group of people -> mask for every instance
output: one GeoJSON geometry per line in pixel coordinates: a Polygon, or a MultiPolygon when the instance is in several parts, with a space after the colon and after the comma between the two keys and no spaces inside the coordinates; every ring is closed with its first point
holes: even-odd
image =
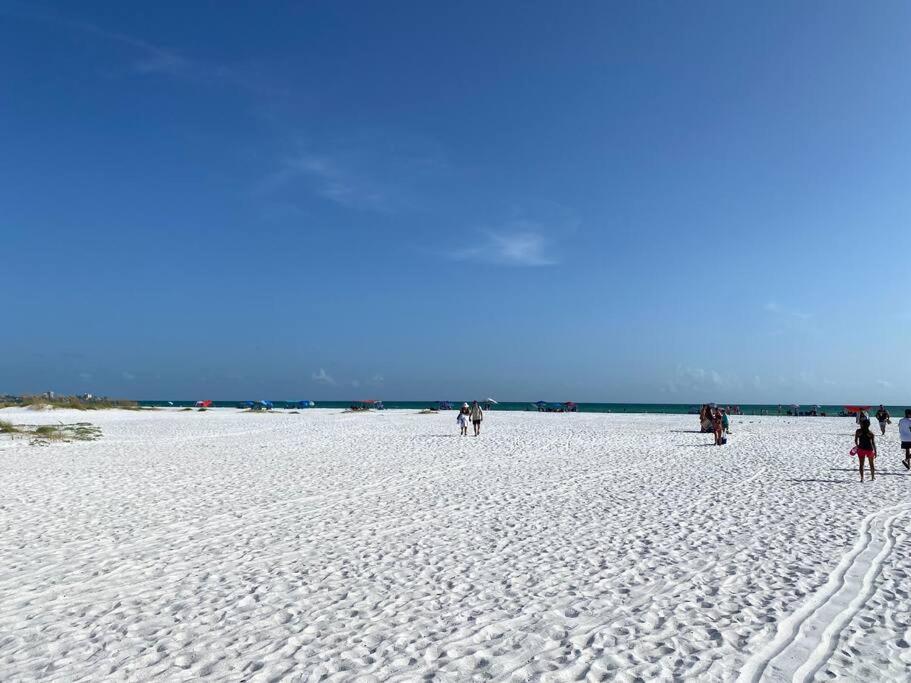
{"type": "MultiPolygon", "coordinates": [[[[871,422],[865,411],[861,410],[856,417],[859,426],[855,433],[854,438],[855,447],[850,451],[858,457],[860,480],[864,482],[864,469],[865,461],[868,463],[871,481],[875,479],[875,459],[878,455],[875,435],[870,428],[871,422]]],[[[904,418],[899,421],[898,425],[901,448],[904,452],[904,458],[902,462],[905,468],[911,470],[911,409],[906,409],[904,418]]],[[[875,414],[881,430],[881,435],[885,435],[886,425],[891,424],[891,417],[886,409],[881,404],[875,414]]]]}
{"type": "Polygon", "coordinates": [[[719,446],[726,444],[726,435],[730,433],[730,423],[727,409],[711,404],[704,404],[700,410],[700,431],[703,433],[714,433],[714,444],[719,446]]]}
{"type": "MultiPolygon", "coordinates": [[[[886,427],[887,424],[891,424],[891,416],[887,409],[881,404],[875,414],[875,416],[879,424],[881,431],[881,435],[885,435],[886,427]]],[[[866,418],[869,422],[869,415],[862,409],[857,412],[856,419],[857,423],[861,424],[862,420],[866,418]]]]}
{"type": "Polygon", "coordinates": [[[480,404],[475,400],[470,404],[464,402],[457,416],[457,423],[460,428],[460,435],[464,436],[468,434],[468,424],[470,420],[473,427],[475,437],[479,436],[482,422],[484,418],[484,412],[480,404]]]}

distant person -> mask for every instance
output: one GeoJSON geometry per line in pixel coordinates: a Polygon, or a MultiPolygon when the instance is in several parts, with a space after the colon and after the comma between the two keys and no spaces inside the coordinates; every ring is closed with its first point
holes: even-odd
{"type": "Polygon", "coordinates": [[[468,431],[469,413],[469,407],[467,403],[463,403],[462,407],[461,407],[457,416],[457,422],[460,428],[460,435],[463,436],[467,435],[468,431]]]}
{"type": "Polygon", "coordinates": [[[730,434],[730,425],[729,416],[727,411],[723,409],[721,412],[723,433],[726,434],[730,434]]]}
{"type": "Polygon", "coordinates": [[[476,400],[471,403],[469,415],[474,428],[474,435],[475,437],[479,435],[481,427],[481,423],[483,420],[483,410],[476,400]]]}
{"type": "Polygon", "coordinates": [[[904,418],[899,421],[898,426],[901,443],[901,447],[904,451],[905,457],[902,462],[906,469],[911,469],[911,409],[906,409],[904,418]]]}
{"type": "Polygon", "coordinates": [[[875,415],[880,427],[882,435],[885,435],[886,427],[891,421],[889,412],[885,409],[883,405],[880,405],[875,415]]]}
{"type": "Polygon", "coordinates": [[[856,422],[859,426],[865,419],[869,421],[869,417],[864,409],[859,409],[856,415],[856,422]]]}
{"type": "Polygon", "coordinates": [[[714,433],[715,445],[723,445],[723,424],[722,413],[720,409],[716,408],[712,410],[712,428],[714,433]]]}
{"type": "Polygon", "coordinates": [[[712,418],[711,409],[708,404],[704,404],[701,409],[700,414],[700,429],[702,433],[709,433],[713,431],[712,426],[712,418]]]}
{"type": "Polygon", "coordinates": [[[864,461],[866,458],[869,462],[871,481],[875,479],[875,473],[874,460],[877,454],[875,439],[875,435],[870,429],[870,419],[863,419],[860,424],[860,428],[855,431],[855,443],[859,464],[860,481],[864,482],[864,461]]]}

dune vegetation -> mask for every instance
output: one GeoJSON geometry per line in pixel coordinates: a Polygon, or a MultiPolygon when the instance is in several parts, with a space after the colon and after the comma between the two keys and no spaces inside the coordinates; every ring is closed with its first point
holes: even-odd
{"type": "Polygon", "coordinates": [[[92,441],[101,438],[101,428],[86,422],[82,422],[70,424],[42,425],[17,424],[4,420],[0,420],[0,435],[7,435],[12,438],[21,438],[28,439],[31,445],[45,445],[51,442],[92,441]]]}
{"type": "Polygon", "coordinates": [[[8,399],[0,402],[0,408],[17,407],[24,407],[37,410],[52,409],[99,410],[108,409],[141,410],[138,402],[130,400],[101,398],[84,399],[77,396],[62,396],[51,398],[40,395],[25,395],[14,400],[8,399]]]}

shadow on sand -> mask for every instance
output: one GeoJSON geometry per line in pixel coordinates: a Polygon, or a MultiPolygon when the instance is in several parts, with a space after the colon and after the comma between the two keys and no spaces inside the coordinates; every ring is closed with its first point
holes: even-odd
{"type": "Polygon", "coordinates": [[[815,483],[838,484],[849,483],[849,480],[845,479],[838,480],[834,479],[789,479],[790,482],[795,483],[815,483]]]}

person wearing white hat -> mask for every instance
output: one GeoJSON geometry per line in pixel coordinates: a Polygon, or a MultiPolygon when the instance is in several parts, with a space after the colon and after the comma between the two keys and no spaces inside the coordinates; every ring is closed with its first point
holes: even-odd
{"type": "Polygon", "coordinates": [[[469,416],[469,407],[467,403],[463,403],[457,416],[457,422],[460,428],[460,435],[465,436],[467,435],[469,416]]]}

